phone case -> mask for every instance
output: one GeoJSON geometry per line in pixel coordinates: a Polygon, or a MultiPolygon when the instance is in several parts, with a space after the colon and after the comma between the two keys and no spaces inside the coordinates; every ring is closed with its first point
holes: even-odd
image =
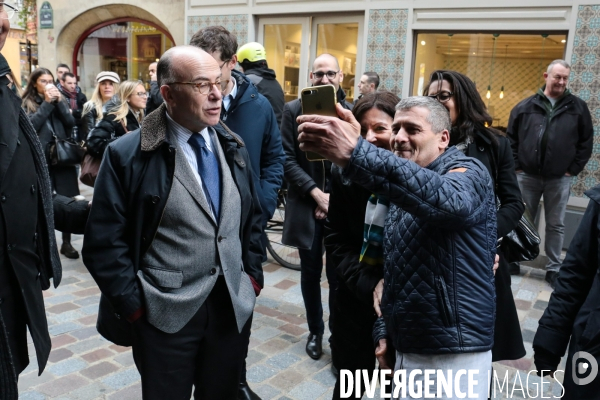
{"type": "MultiPolygon", "coordinates": [[[[321,86],[315,86],[306,88],[302,90],[301,95],[302,109],[303,115],[312,114],[327,116],[337,117],[336,104],[336,94],[335,87],[331,85],[325,85],[321,86]]],[[[322,156],[315,152],[307,151],[306,156],[309,161],[317,161],[326,160],[322,156]]]]}

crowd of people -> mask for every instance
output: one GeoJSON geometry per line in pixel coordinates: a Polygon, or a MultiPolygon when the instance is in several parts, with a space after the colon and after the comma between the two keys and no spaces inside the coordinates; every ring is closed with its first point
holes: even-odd
{"type": "MultiPolygon", "coordinates": [[[[332,370],[337,378],[332,398],[341,398],[340,371],[387,369],[395,371],[477,369],[475,393],[485,399],[493,361],[518,359],[526,356],[509,275],[520,272],[502,253],[501,240],[516,227],[526,208],[535,216],[542,195],[546,217],[546,280],[555,289],[533,342],[535,365],[541,375],[555,372],[570,340],[568,369],[574,354],[585,350],[598,360],[600,276],[598,266],[598,187],[587,192],[591,202],[563,263],[560,259],[571,177],[580,173],[590,157],[593,144],[592,118],[585,103],[567,89],[570,67],[564,60],[553,61],[544,74],[545,86],[512,109],[506,133],[492,127],[492,120],[473,80],[458,71],[434,70],[421,95],[400,99],[397,94],[379,90],[379,75],[365,71],[358,84],[360,96],[351,104],[341,86],[344,76],[334,55],[317,55],[308,77],[313,86],[332,85],[336,92],[338,118],[303,114],[301,99],[285,103],[283,92],[260,44],[252,42],[239,47],[236,37],[221,26],[209,26],[193,34],[189,45],[172,47],[150,66],[150,90],[139,80],[122,80],[114,71],[100,71],[89,102],[66,64],[56,67],[57,81],[48,68],[33,70],[23,93],[19,94],[5,59],[0,55],[0,324],[0,399],[16,399],[18,376],[28,364],[26,326],[31,333],[41,373],[48,359],[50,343],[41,290],[61,282],[60,251],[67,259],[80,257],[71,243],[71,233],[84,234],[83,262],[101,290],[97,327],[100,334],[114,343],[132,347],[135,364],[141,375],[143,399],[194,399],[261,399],[246,383],[246,363],[255,301],[264,286],[262,264],[267,260],[265,227],[277,206],[279,188],[288,185],[283,243],[299,248],[301,288],[309,331],[305,353],[316,361],[322,356],[325,327],[320,287],[324,265],[329,287],[329,323],[332,370]],[[52,154],[66,140],[85,141],[87,154],[100,161],[92,202],[80,198],[77,165],[61,165],[52,154]],[[306,151],[318,152],[325,160],[308,161],[306,151]],[[60,249],[55,242],[54,228],[63,232],[60,249]]],[[[580,399],[598,391],[600,384],[578,385],[570,374],[564,374],[565,398],[580,399]]],[[[7,18],[1,18],[0,50],[8,33],[7,18]]],[[[364,395],[365,386],[352,388],[351,398],[364,395]]],[[[466,393],[466,381],[456,388],[466,393]]]]}

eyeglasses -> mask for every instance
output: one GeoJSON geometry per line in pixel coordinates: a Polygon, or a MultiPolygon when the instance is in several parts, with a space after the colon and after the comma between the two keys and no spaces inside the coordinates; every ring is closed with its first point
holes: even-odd
{"type": "Polygon", "coordinates": [[[448,101],[453,97],[454,93],[449,91],[442,91],[438,93],[433,95],[430,95],[426,96],[441,102],[439,103],[444,103],[448,101]]]}
{"type": "Polygon", "coordinates": [[[138,92],[135,94],[139,97],[145,98],[148,97],[148,93],[146,92],[138,92]]]}
{"type": "Polygon", "coordinates": [[[37,83],[39,83],[43,85],[53,84],[54,82],[51,80],[38,79],[37,83]]]}
{"type": "Polygon", "coordinates": [[[20,11],[15,7],[9,4],[2,2],[0,2],[0,19],[6,19],[10,20],[16,14],[14,13],[20,11]]]}
{"type": "Polygon", "coordinates": [[[321,71],[315,71],[317,72],[312,72],[313,76],[318,79],[321,79],[326,75],[328,79],[334,79],[340,71],[329,71],[325,72],[321,71]]]}
{"type": "Polygon", "coordinates": [[[216,88],[222,92],[226,90],[229,80],[222,80],[213,83],[209,81],[195,82],[174,82],[167,84],[169,85],[176,84],[180,84],[191,85],[197,88],[200,93],[204,95],[209,94],[212,90],[213,86],[218,87],[216,88]]]}

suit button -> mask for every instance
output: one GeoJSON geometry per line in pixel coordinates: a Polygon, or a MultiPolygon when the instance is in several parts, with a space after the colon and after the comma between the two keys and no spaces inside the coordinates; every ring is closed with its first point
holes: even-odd
{"type": "Polygon", "coordinates": [[[13,245],[9,244],[7,246],[7,251],[11,251],[12,250],[12,246],[13,245]]]}
{"type": "Polygon", "coordinates": [[[216,274],[217,271],[216,268],[212,268],[210,271],[211,276],[212,275],[216,274]]]}
{"type": "Polygon", "coordinates": [[[219,243],[222,242],[223,238],[222,236],[219,236],[217,240],[218,240],[219,243]]]}
{"type": "Polygon", "coordinates": [[[31,185],[31,193],[34,194],[35,194],[36,190],[35,185],[31,185]]]}
{"type": "Polygon", "coordinates": [[[121,315],[117,313],[114,314],[117,319],[121,319],[121,315]]]}
{"type": "Polygon", "coordinates": [[[3,204],[6,200],[7,199],[5,195],[3,193],[0,198],[0,199],[3,204]]]}
{"type": "Polygon", "coordinates": [[[156,196],[152,196],[152,200],[151,200],[153,204],[157,204],[160,200],[160,197],[155,195],[156,196]]]}

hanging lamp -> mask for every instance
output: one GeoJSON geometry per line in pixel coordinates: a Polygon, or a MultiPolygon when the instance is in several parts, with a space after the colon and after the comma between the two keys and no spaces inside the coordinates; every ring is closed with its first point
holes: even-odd
{"type": "Polygon", "coordinates": [[[505,45],[505,53],[503,70],[502,83],[501,92],[500,90],[499,98],[502,99],[504,98],[504,86],[505,74],[507,59],[507,51],[508,45],[505,45]]]}
{"type": "Polygon", "coordinates": [[[493,74],[495,59],[495,55],[497,39],[499,36],[499,34],[495,33],[493,35],[493,51],[491,63],[490,72],[489,83],[487,89],[486,98],[489,100],[491,97],[491,86],[493,74]]]}

